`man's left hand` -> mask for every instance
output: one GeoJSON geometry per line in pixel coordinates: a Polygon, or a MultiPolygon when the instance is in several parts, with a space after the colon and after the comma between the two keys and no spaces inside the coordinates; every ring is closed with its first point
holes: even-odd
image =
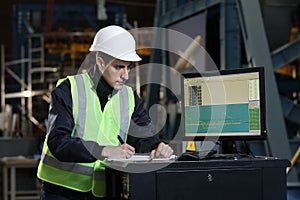
{"type": "Polygon", "coordinates": [[[169,145],[162,142],[161,142],[156,149],[152,150],[151,154],[150,155],[151,159],[156,158],[166,158],[170,157],[173,153],[174,152],[172,148],[169,145]]]}

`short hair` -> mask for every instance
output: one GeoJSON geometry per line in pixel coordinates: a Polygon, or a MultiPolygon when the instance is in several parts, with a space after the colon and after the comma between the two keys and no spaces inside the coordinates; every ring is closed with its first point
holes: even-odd
{"type": "Polygon", "coordinates": [[[115,59],[115,58],[103,52],[99,51],[97,51],[96,54],[96,58],[101,57],[104,61],[105,64],[110,62],[111,61],[115,59]]]}

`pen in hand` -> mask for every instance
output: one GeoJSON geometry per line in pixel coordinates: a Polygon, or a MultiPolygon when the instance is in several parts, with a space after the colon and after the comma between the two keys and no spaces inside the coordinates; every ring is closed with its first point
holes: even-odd
{"type": "Polygon", "coordinates": [[[131,156],[135,154],[135,150],[134,147],[130,146],[131,145],[126,144],[120,135],[117,136],[117,137],[121,145],[121,147],[123,150],[123,151],[127,152],[125,153],[129,155],[126,155],[126,158],[130,158],[131,156]]]}
{"type": "Polygon", "coordinates": [[[124,141],[119,134],[118,136],[117,136],[117,137],[121,145],[126,143],[124,141]]]}

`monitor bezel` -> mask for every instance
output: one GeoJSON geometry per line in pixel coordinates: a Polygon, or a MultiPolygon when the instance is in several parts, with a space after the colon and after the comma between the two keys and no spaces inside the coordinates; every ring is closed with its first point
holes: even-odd
{"type": "Polygon", "coordinates": [[[218,136],[213,135],[213,136],[185,136],[185,122],[184,117],[185,113],[184,100],[183,95],[182,97],[181,108],[182,112],[181,116],[182,130],[181,129],[182,135],[182,141],[210,141],[208,140],[216,141],[216,137],[218,141],[223,141],[227,140],[232,141],[255,140],[264,140],[267,138],[266,119],[266,103],[265,86],[265,82],[264,67],[250,67],[248,68],[241,68],[229,69],[213,71],[197,72],[187,73],[183,73],[181,79],[181,94],[184,94],[184,79],[187,78],[203,77],[216,76],[221,75],[219,76],[234,74],[244,74],[249,73],[258,72],[260,82],[259,86],[260,102],[260,121],[261,119],[260,128],[261,132],[260,135],[248,135],[226,136],[222,135],[218,136]]]}

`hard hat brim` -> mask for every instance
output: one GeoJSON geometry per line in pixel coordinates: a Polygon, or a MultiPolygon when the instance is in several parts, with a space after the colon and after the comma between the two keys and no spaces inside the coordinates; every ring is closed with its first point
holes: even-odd
{"type": "Polygon", "coordinates": [[[95,51],[99,51],[107,54],[115,58],[120,60],[134,62],[141,61],[142,59],[137,55],[135,51],[134,52],[130,52],[126,54],[122,55],[114,55],[114,53],[107,49],[105,49],[102,47],[95,47],[95,45],[92,45],[90,49],[88,50],[92,52],[95,51]]]}
{"type": "Polygon", "coordinates": [[[128,61],[135,62],[143,60],[135,53],[132,54],[131,54],[126,55],[122,56],[116,58],[123,61],[128,61]]]}

